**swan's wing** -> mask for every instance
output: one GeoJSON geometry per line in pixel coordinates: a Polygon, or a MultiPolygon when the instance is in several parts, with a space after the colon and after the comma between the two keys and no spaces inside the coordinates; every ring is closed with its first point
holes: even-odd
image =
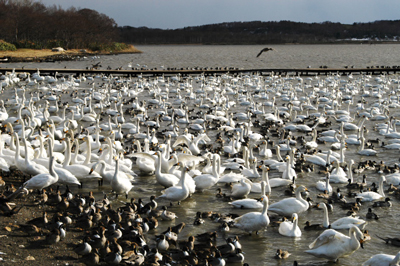
{"type": "Polygon", "coordinates": [[[351,224],[356,226],[364,224],[365,222],[364,220],[356,218],[350,216],[348,217],[344,217],[337,220],[330,225],[333,226],[338,227],[347,225],[351,224]]]}
{"type": "Polygon", "coordinates": [[[202,140],[206,142],[212,141],[211,140],[208,136],[208,135],[204,133],[202,134],[198,134],[200,135],[195,138],[195,142],[202,140]]]}
{"type": "Polygon", "coordinates": [[[150,159],[154,162],[156,161],[155,157],[147,153],[143,152],[136,152],[138,153],[135,153],[131,154],[125,156],[129,158],[135,157],[133,158],[141,158],[150,159]]]}
{"type": "Polygon", "coordinates": [[[190,144],[190,140],[185,136],[181,135],[180,137],[179,135],[173,145],[173,147],[177,147],[176,146],[183,143],[187,145],[188,147],[190,144]]]}
{"type": "Polygon", "coordinates": [[[327,229],[316,238],[309,246],[310,249],[314,249],[326,244],[331,243],[334,241],[340,240],[341,238],[345,237],[343,234],[336,231],[332,229],[327,229]]]}
{"type": "Polygon", "coordinates": [[[193,155],[187,154],[178,154],[178,161],[185,163],[185,166],[187,162],[194,162],[198,163],[204,161],[204,158],[193,155]]]}

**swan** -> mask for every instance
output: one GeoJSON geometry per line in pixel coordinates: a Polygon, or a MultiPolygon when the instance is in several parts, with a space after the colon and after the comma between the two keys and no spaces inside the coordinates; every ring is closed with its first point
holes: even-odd
{"type": "Polygon", "coordinates": [[[63,163],[63,168],[69,171],[76,176],[77,179],[82,183],[83,181],[94,180],[101,180],[102,177],[96,172],[94,171],[91,172],[91,168],[87,166],[78,164],[70,165],[71,157],[71,146],[70,139],[67,137],[65,140],[66,144],[65,157],[65,159],[63,163]]]}
{"type": "Polygon", "coordinates": [[[292,216],[292,221],[285,221],[281,223],[280,222],[279,228],[278,230],[281,235],[289,237],[299,237],[303,234],[302,233],[298,225],[298,217],[297,213],[293,213],[292,216]]]}
{"type": "MultiPolygon", "coordinates": [[[[69,171],[63,168],[59,167],[55,164],[54,167],[54,171],[57,173],[58,177],[58,183],[69,185],[76,185],[80,186],[81,184],[75,175],[74,175],[69,171]]],[[[49,146],[49,158],[53,157],[52,144],[51,145],[52,139],[50,138],[48,138],[49,146]]]]}
{"type": "Polygon", "coordinates": [[[311,141],[305,143],[305,147],[308,149],[316,149],[318,146],[317,141],[316,143],[317,137],[317,130],[315,127],[313,130],[313,137],[311,141]]]}
{"type": "Polygon", "coordinates": [[[112,191],[116,192],[116,198],[118,198],[118,194],[125,193],[127,200],[129,191],[134,187],[129,179],[120,174],[119,170],[119,166],[120,162],[118,157],[116,157],[115,160],[116,165],[115,168],[115,172],[110,184],[112,189],[112,191]]]}
{"type": "Polygon", "coordinates": [[[251,182],[246,178],[242,178],[244,179],[241,179],[239,184],[235,184],[232,188],[231,195],[231,197],[236,198],[245,198],[250,193],[251,189],[251,182]]]}
{"type": "Polygon", "coordinates": [[[362,202],[371,201],[380,200],[386,197],[385,196],[383,189],[383,182],[387,181],[386,180],[385,176],[381,175],[379,179],[379,183],[378,192],[368,191],[357,194],[356,198],[360,198],[362,202]]]}
{"type": "MultiPolygon", "coordinates": [[[[155,160],[149,149],[149,141],[150,140],[146,139],[144,140],[145,144],[145,149],[144,153],[148,155],[140,156],[134,156],[134,154],[130,155],[130,157],[136,157],[136,164],[141,172],[147,175],[154,173],[156,169],[155,164],[155,160]],[[150,157],[146,156],[149,155],[150,157]]],[[[141,145],[139,141],[140,140],[135,140],[134,144],[136,144],[137,148],[137,154],[141,154],[142,152],[141,145]]]]}
{"type": "Polygon", "coordinates": [[[297,178],[297,175],[295,171],[291,166],[291,164],[290,157],[287,157],[286,167],[282,174],[282,179],[287,179],[292,180],[297,178]]]}
{"type": "Polygon", "coordinates": [[[219,176],[219,169],[217,169],[217,163],[218,159],[216,155],[213,155],[212,160],[213,158],[212,169],[212,174],[205,174],[199,175],[197,176],[193,179],[196,185],[196,188],[200,191],[211,188],[212,187],[218,182],[219,176]]]}
{"type": "MultiPolygon", "coordinates": [[[[89,173],[91,174],[92,172],[97,170],[98,164],[101,167],[99,172],[98,172],[102,178],[101,183],[102,185],[106,180],[106,184],[111,184],[111,182],[114,176],[115,172],[115,167],[117,166],[111,166],[107,164],[104,160],[99,160],[99,161],[92,165],[92,166],[89,173]],[[107,168],[112,170],[108,170],[106,171],[107,168]]],[[[127,180],[132,180],[132,177],[126,174],[125,172],[119,171],[119,176],[122,178],[129,179],[127,180]]]]}
{"type": "Polygon", "coordinates": [[[343,184],[348,183],[348,179],[347,175],[343,169],[343,168],[340,167],[339,162],[340,161],[336,161],[336,168],[334,168],[330,174],[329,179],[330,177],[330,182],[335,183],[339,183],[343,184]]]}
{"type": "Polygon", "coordinates": [[[158,198],[164,198],[171,201],[175,201],[179,202],[186,199],[189,195],[190,192],[186,181],[187,175],[188,177],[187,173],[190,169],[182,164],[184,163],[180,163],[181,167],[181,180],[182,186],[173,186],[166,189],[158,198]]]}
{"type": "Polygon", "coordinates": [[[268,173],[270,169],[266,166],[264,165],[262,165],[258,167],[262,169],[262,175],[261,182],[255,184],[253,181],[251,189],[251,193],[261,193],[263,188],[261,183],[263,181],[265,182],[265,193],[266,195],[270,195],[271,191],[271,188],[269,179],[269,175],[268,173]]]}
{"type": "MultiPolygon", "coordinates": [[[[263,204],[260,200],[256,199],[239,199],[241,200],[236,200],[232,202],[230,202],[228,203],[234,207],[234,208],[249,209],[259,209],[263,208],[263,204]]],[[[265,181],[261,181],[261,198],[266,195],[266,183],[265,181]]]]}
{"type": "MultiPolygon", "coordinates": [[[[24,173],[25,173],[31,176],[43,173],[49,173],[49,170],[44,166],[40,164],[35,163],[35,162],[30,160],[29,157],[30,156],[25,156],[24,165],[24,173]]],[[[28,149],[27,142],[25,138],[22,139],[26,150],[28,149]]],[[[18,136],[15,136],[15,137],[17,141],[17,148],[19,148],[18,142],[19,144],[18,136]]]]}
{"type": "Polygon", "coordinates": [[[24,183],[26,189],[30,190],[31,189],[36,189],[41,190],[53,184],[55,184],[58,180],[58,176],[56,172],[54,170],[54,162],[55,158],[51,157],[49,161],[49,173],[44,173],[33,176],[33,177],[24,183]]]}
{"type": "Polygon", "coordinates": [[[390,184],[396,185],[396,186],[400,184],[400,173],[393,173],[385,176],[386,180],[387,183],[390,184]]]}
{"type": "Polygon", "coordinates": [[[302,198],[301,193],[304,192],[308,191],[306,187],[302,186],[300,186],[296,189],[295,193],[295,197],[287,198],[275,203],[271,204],[268,209],[268,210],[284,216],[290,217],[293,213],[297,213],[298,214],[305,211],[309,209],[309,204],[306,200],[302,198]]]}
{"type": "Polygon", "coordinates": [[[270,158],[272,157],[272,153],[271,149],[268,148],[268,141],[264,140],[263,141],[261,145],[261,147],[259,151],[259,155],[263,158],[270,158]]]}
{"type": "Polygon", "coordinates": [[[271,159],[263,160],[263,164],[264,164],[270,167],[270,169],[277,169],[275,168],[280,164],[284,163],[283,159],[280,154],[280,146],[278,145],[275,146],[276,150],[277,160],[273,159],[271,159]],[[276,167],[272,167],[274,165],[276,165],[276,167]]]}
{"type": "Polygon", "coordinates": [[[329,183],[330,178],[329,174],[328,174],[325,181],[318,181],[316,184],[316,188],[321,191],[327,191],[328,193],[332,193],[332,187],[329,183]]]}
{"type": "MultiPolygon", "coordinates": [[[[156,152],[155,155],[156,155],[158,159],[155,161],[156,165],[156,169],[155,174],[157,182],[161,185],[167,188],[178,184],[180,179],[173,174],[166,173],[162,173],[161,165],[162,163],[162,155],[160,152],[156,152]]],[[[145,158],[153,158],[151,155],[145,154],[145,158]]]]}
{"type": "Polygon", "coordinates": [[[257,234],[260,230],[266,229],[270,222],[269,218],[267,214],[268,208],[268,197],[264,195],[261,199],[263,206],[262,212],[250,212],[238,217],[233,220],[233,226],[234,226],[251,234],[255,230],[257,234]]]}
{"type": "MultiPolygon", "coordinates": [[[[242,175],[243,175],[248,178],[259,178],[260,176],[260,175],[257,170],[257,160],[255,157],[252,161],[252,164],[251,169],[243,167],[244,166],[240,167],[242,175]]],[[[248,156],[247,159],[249,159],[248,156]]]]}
{"type": "Polygon", "coordinates": [[[323,221],[323,227],[327,228],[338,229],[336,230],[343,229],[348,229],[354,226],[359,227],[362,231],[366,225],[367,224],[365,220],[361,219],[351,216],[343,217],[338,219],[332,223],[330,224],[329,220],[328,209],[325,203],[322,202],[317,205],[322,208],[324,212],[323,221]]]}
{"type": "Polygon", "coordinates": [[[309,246],[310,250],[306,250],[305,252],[317,257],[324,258],[333,261],[337,261],[339,257],[344,257],[348,256],[352,254],[362,246],[364,236],[358,227],[351,227],[349,230],[349,237],[333,229],[328,229],[321,233],[309,246]]]}
{"type": "Polygon", "coordinates": [[[363,136],[361,139],[361,144],[357,153],[361,155],[370,156],[375,156],[377,153],[377,151],[373,149],[364,149],[365,142],[365,138],[363,136]]]}
{"type": "Polygon", "coordinates": [[[377,254],[373,256],[362,264],[362,266],[396,266],[400,265],[400,252],[399,252],[394,256],[395,255],[381,254],[377,254]]]}

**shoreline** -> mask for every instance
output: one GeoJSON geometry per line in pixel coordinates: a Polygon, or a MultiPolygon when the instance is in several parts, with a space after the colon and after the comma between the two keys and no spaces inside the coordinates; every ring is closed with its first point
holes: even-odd
{"type": "Polygon", "coordinates": [[[128,49],[117,51],[92,51],[88,49],[73,49],[62,51],[53,51],[50,49],[18,49],[15,51],[0,51],[0,63],[30,62],[46,62],[67,61],[71,61],[79,59],[82,57],[92,56],[107,55],[124,54],[141,53],[143,52],[133,46],[128,49]]]}

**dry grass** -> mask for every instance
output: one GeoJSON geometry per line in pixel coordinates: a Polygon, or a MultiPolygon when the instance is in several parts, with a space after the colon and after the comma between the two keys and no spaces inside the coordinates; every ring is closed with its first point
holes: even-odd
{"type": "MultiPolygon", "coordinates": [[[[26,58],[42,58],[61,54],[70,55],[75,55],[84,54],[81,49],[72,49],[62,52],[54,52],[50,49],[40,49],[42,50],[34,49],[18,49],[15,51],[0,51],[0,58],[3,57],[26,58]]],[[[113,53],[141,53],[141,51],[137,49],[133,46],[129,47],[131,48],[124,50],[113,53]]],[[[87,49],[85,49],[87,54],[110,54],[110,52],[97,52],[99,51],[94,52],[87,49]]]]}

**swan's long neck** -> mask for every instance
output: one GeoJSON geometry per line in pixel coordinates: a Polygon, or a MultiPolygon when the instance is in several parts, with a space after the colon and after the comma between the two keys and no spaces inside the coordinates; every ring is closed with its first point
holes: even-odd
{"type": "Polygon", "coordinates": [[[302,201],[300,202],[304,205],[308,205],[308,202],[304,199],[303,199],[301,195],[301,191],[300,190],[296,190],[296,199],[300,201],[302,201]]]}
{"type": "Polygon", "coordinates": [[[64,141],[66,141],[66,146],[64,163],[63,162],[63,167],[65,167],[69,165],[71,160],[71,143],[69,138],[68,138],[64,141]]]}
{"type": "Polygon", "coordinates": [[[212,171],[214,177],[219,178],[219,170],[217,170],[217,158],[214,156],[213,158],[212,171]]]}
{"type": "Polygon", "coordinates": [[[385,197],[385,192],[384,194],[383,187],[384,177],[382,176],[381,175],[379,184],[378,193],[383,197],[385,197]]]}
{"type": "Polygon", "coordinates": [[[329,221],[328,210],[325,204],[324,203],[320,205],[322,206],[324,212],[323,221],[323,227],[328,228],[330,224],[329,221]]]}
{"type": "Polygon", "coordinates": [[[264,216],[267,216],[268,204],[269,206],[268,198],[267,196],[263,196],[263,206],[262,213],[260,213],[264,216]]]}
{"type": "Polygon", "coordinates": [[[89,135],[85,137],[85,140],[87,144],[87,149],[86,156],[85,160],[83,164],[86,165],[88,165],[90,163],[91,157],[91,140],[92,142],[91,135],[90,137],[89,135]]]}
{"type": "Polygon", "coordinates": [[[116,159],[116,163],[115,170],[113,178],[114,181],[118,180],[119,170],[119,166],[120,162],[119,164],[119,159],[116,159]]]}
{"type": "Polygon", "coordinates": [[[360,230],[357,226],[352,226],[349,231],[350,243],[350,249],[352,250],[356,250],[360,247],[360,243],[358,238],[362,239],[363,237],[363,235],[360,230]]]}

